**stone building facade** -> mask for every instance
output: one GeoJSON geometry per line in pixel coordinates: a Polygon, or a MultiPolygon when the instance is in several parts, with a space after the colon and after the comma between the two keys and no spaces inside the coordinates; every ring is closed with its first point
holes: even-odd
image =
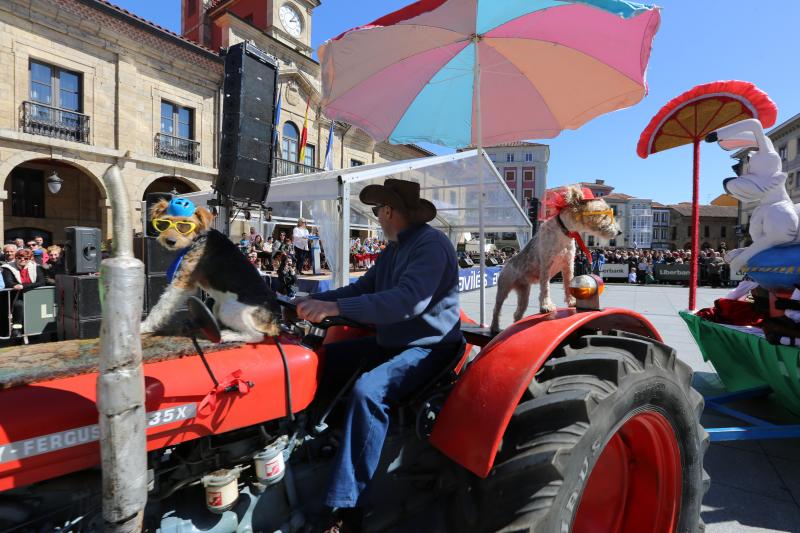
{"type": "Polygon", "coordinates": [[[582,188],[586,188],[590,190],[594,196],[598,198],[607,196],[613,192],[614,187],[605,183],[605,180],[601,179],[597,179],[593,182],[579,182],[579,184],[582,188]]]}
{"type": "MultiPolygon", "coordinates": [[[[102,0],[7,0],[0,3],[0,123],[0,178],[4,184],[0,197],[0,230],[5,240],[19,236],[26,240],[39,233],[50,243],[64,240],[64,227],[73,225],[101,227],[105,239],[110,235],[110,202],[101,176],[111,164],[120,164],[136,229],[141,230],[141,202],[148,192],[176,191],[183,193],[210,189],[217,172],[223,66],[218,47],[212,48],[198,43],[230,45],[248,39],[281,60],[280,89],[284,96],[279,132],[288,165],[277,166],[278,173],[308,172],[322,166],[330,123],[319,114],[319,64],[311,58],[310,35],[311,12],[319,1],[295,2],[291,5],[303,16],[306,24],[297,38],[276,26],[282,4],[266,0],[231,2],[194,0],[182,2],[185,33],[191,34],[187,16],[193,11],[202,14],[203,37],[194,40],[171,32],[102,0]],[[297,150],[289,131],[302,128],[307,101],[309,105],[309,159],[297,163],[297,150]],[[258,16],[238,15],[230,4],[257,8],[258,16]],[[55,174],[63,183],[55,195],[48,187],[55,174]]],[[[419,147],[376,144],[362,131],[342,124],[335,127],[334,168],[430,155],[419,147]]]]}
{"type": "Polygon", "coordinates": [[[651,248],[654,249],[670,249],[670,209],[666,205],[653,201],[651,205],[653,222],[651,248]]]}
{"type": "MultiPolygon", "coordinates": [[[[64,240],[63,227],[74,225],[102,227],[104,235],[110,235],[110,203],[101,177],[109,165],[120,163],[132,209],[137,210],[146,192],[161,187],[186,192],[209,188],[215,172],[220,84],[222,77],[222,63],[218,55],[103,2],[68,0],[9,0],[0,4],[0,93],[8,96],[0,100],[0,177],[3,181],[1,227],[5,239],[43,234],[49,242],[64,240]],[[186,141],[162,134],[162,106],[171,106],[174,114],[163,119],[177,129],[180,116],[191,131],[186,141]],[[64,181],[58,194],[51,193],[46,184],[54,172],[64,181]]],[[[141,220],[138,210],[133,220],[141,220]]]]}
{"type": "MultiPolygon", "coordinates": [[[[281,101],[280,122],[277,128],[280,149],[276,169],[278,174],[308,173],[324,166],[325,155],[331,123],[321,112],[321,67],[312,55],[311,36],[314,9],[320,5],[320,0],[182,0],[182,35],[215,51],[245,41],[251,41],[258,47],[277,59],[279,64],[279,90],[282,96],[281,101]],[[303,161],[299,161],[299,141],[306,115],[308,109],[308,143],[303,161]]],[[[417,146],[377,143],[363,131],[347,124],[337,122],[334,128],[333,153],[334,168],[348,168],[353,166],[433,155],[417,146]]]]}
{"type": "Polygon", "coordinates": [[[651,204],[651,200],[638,198],[622,193],[612,193],[602,196],[612,210],[621,233],[616,238],[608,240],[599,239],[597,246],[604,246],[624,248],[635,248],[648,249],[652,247],[653,215],[651,204]]]}
{"type": "MultiPolygon", "coordinates": [[[[711,248],[718,250],[722,248],[731,249],[735,247],[737,218],[737,206],[701,205],[699,216],[700,221],[699,242],[700,249],[711,248]]],[[[668,205],[670,212],[670,249],[691,249],[692,216],[692,206],[690,202],[668,205]]]]}
{"type": "Polygon", "coordinates": [[[550,155],[549,146],[542,144],[522,141],[506,143],[484,148],[487,154],[495,166],[519,204],[524,208],[528,207],[532,199],[542,201],[546,187],[548,161],[550,155]]]}

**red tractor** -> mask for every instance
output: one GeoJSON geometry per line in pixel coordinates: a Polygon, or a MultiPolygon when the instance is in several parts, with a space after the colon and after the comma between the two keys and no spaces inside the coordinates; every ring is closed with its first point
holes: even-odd
{"type": "MultiPolygon", "coordinates": [[[[704,400],[691,386],[692,372],[643,317],[625,309],[588,310],[564,309],[551,314],[526,317],[493,338],[473,326],[463,326],[470,348],[394,412],[380,467],[370,491],[363,527],[365,531],[416,531],[657,532],[702,530],[699,507],[707,484],[702,465],[709,438],[698,423],[704,400]]],[[[143,528],[152,531],[298,531],[319,504],[336,446],[336,417],[348,388],[323,406],[314,401],[326,343],[369,333],[369,328],[335,318],[311,327],[286,319],[280,336],[256,345],[200,343],[193,337],[143,337],[147,424],[148,499],[143,528]]],[[[96,402],[98,341],[69,341],[0,350],[0,531],[91,531],[102,528],[98,409],[96,402]]],[[[215,338],[213,320],[198,299],[190,304],[195,326],[215,338]]]]}

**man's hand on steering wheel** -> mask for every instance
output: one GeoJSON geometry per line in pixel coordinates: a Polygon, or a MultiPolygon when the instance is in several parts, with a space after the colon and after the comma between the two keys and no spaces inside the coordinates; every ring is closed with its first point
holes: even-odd
{"type": "Polygon", "coordinates": [[[340,313],[337,302],[329,302],[311,299],[305,299],[297,303],[297,313],[300,318],[307,320],[312,323],[318,323],[328,317],[338,316],[340,313]]]}

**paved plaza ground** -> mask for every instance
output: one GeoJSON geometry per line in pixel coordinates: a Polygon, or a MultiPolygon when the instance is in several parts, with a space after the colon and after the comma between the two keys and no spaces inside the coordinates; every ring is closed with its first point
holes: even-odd
{"type": "MultiPolygon", "coordinates": [[[[705,458],[705,466],[712,479],[711,489],[705,496],[702,515],[708,533],[800,532],[800,440],[766,440],[712,444],[705,458]]],[[[688,306],[688,288],[663,285],[637,286],[609,283],[601,300],[605,307],[625,307],[643,314],[654,324],[666,342],[677,350],[680,357],[695,369],[694,386],[707,396],[725,392],[710,364],[704,362],[698,348],[678,312],[688,306]]],[[[479,293],[475,291],[462,294],[462,305],[467,313],[477,321],[479,314],[479,293]]],[[[724,289],[699,288],[698,293],[698,307],[707,307],[728,291],[724,289]]],[[[511,323],[516,300],[512,294],[504,305],[502,327],[511,323]]],[[[742,425],[725,418],[706,414],[703,421],[706,426],[742,425]]],[[[749,407],[765,417],[781,408],[764,401],[749,407]]],[[[486,290],[486,310],[488,323],[495,296],[495,288],[486,290]]],[[[551,290],[555,303],[563,306],[562,286],[555,283],[551,290]]],[[[531,295],[529,313],[538,312],[538,288],[534,287],[531,295]]]]}

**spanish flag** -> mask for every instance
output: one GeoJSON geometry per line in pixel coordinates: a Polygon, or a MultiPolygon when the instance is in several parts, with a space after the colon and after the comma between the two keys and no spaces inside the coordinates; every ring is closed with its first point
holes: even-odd
{"type": "Polygon", "coordinates": [[[305,152],[307,143],[308,125],[308,114],[310,101],[308,101],[306,109],[304,123],[301,135],[299,152],[298,163],[304,164],[305,160],[305,152]]]}

